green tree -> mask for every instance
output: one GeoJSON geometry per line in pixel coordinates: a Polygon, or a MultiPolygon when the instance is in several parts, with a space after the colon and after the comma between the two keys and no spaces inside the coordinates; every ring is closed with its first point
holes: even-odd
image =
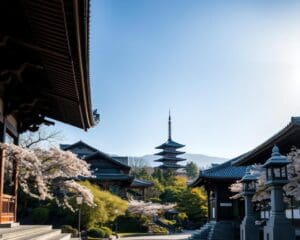
{"type": "Polygon", "coordinates": [[[197,177],[198,175],[198,171],[199,171],[198,167],[195,163],[191,161],[192,162],[187,163],[185,168],[186,172],[187,175],[189,179],[193,179],[197,177]]]}
{"type": "Polygon", "coordinates": [[[190,220],[196,222],[202,220],[207,217],[207,210],[208,212],[207,203],[207,197],[203,188],[194,188],[192,189],[188,188],[183,191],[182,192],[179,200],[177,203],[178,208],[180,212],[185,212],[190,220]]]}
{"type": "Polygon", "coordinates": [[[154,184],[150,188],[146,190],[145,195],[145,199],[150,199],[152,201],[153,198],[157,198],[155,199],[158,200],[160,199],[156,199],[164,192],[164,187],[160,182],[159,180],[155,178],[152,178],[148,181],[150,181],[154,184]]]}
{"type": "Polygon", "coordinates": [[[163,183],[165,181],[162,170],[161,169],[156,167],[155,169],[154,167],[154,173],[153,171],[152,177],[156,179],[161,183],[163,183]]]}
{"type": "Polygon", "coordinates": [[[161,201],[164,203],[174,203],[179,202],[183,191],[187,188],[187,184],[186,186],[187,181],[186,177],[178,176],[172,178],[174,179],[166,186],[164,191],[160,196],[161,201]]]}
{"type": "Polygon", "coordinates": [[[107,223],[115,220],[119,215],[124,215],[128,207],[128,202],[122,199],[115,195],[114,195],[107,191],[103,191],[96,185],[92,184],[88,181],[85,181],[80,184],[86,187],[92,192],[96,206],[90,207],[84,204],[82,207],[82,221],[83,227],[87,228],[102,226],[107,223]]]}

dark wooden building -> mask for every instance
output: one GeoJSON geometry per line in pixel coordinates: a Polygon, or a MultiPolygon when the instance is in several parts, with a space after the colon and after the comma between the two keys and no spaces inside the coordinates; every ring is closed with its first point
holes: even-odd
{"type": "Polygon", "coordinates": [[[232,193],[229,188],[230,185],[240,179],[245,175],[246,169],[244,166],[238,167],[232,165],[232,163],[241,157],[239,157],[220,164],[215,164],[210,168],[205,170],[201,170],[197,179],[188,185],[191,187],[199,187],[201,186],[205,188],[207,194],[208,204],[208,223],[198,232],[200,233],[194,235],[192,239],[206,239],[205,236],[209,234],[219,240],[237,239],[234,235],[239,233],[238,226],[244,215],[244,202],[238,199],[231,199],[232,193]]]}
{"type": "Polygon", "coordinates": [[[172,128],[171,117],[169,113],[168,126],[168,140],[164,143],[159,146],[156,147],[156,149],[161,149],[162,151],[154,155],[156,155],[162,156],[158,159],[154,161],[161,162],[162,164],[158,166],[160,168],[164,170],[169,170],[174,171],[181,168],[184,168],[184,166],[178,164],[178,162],[185,161],[186,159],[178,157],[178,155],[184,154],[185,152],[178,151],[177,149],[183,148],[185,145],[180,144],[172,140],[172,131],[171,133],[172,128]]]}
{"type": "MultiPolygon", "coordinates": [[[[247,166],[255,164],[263,164],[270,158],[274,145],[278,146],[281,154],[287,156],[291,151],[293,147],[300,148],[300,117],[292,117],[289,123],[275,134],[240,158],[234,161],[233,164],[236,166],[247,166]]],[[[287,218],[292,219],[291,223],[293,223],[299,230],[300,226],[300,215],[299,210],[300,204],[299,200],[298,203],[293,197],[289,196],[290,201],[287,206],[286,213],[287,218]]],[[[268,218],[269,214],[269,209],[267,208],[266,210],[261,212],[261,218],[268,218]]],[[[298,231],[297,233],[298,237],[300,235],[298,231]]]]}
{"type": "Polygon", "coordinates": [[[107,190],[123,198],[127,198],[131,196],[135,198],[142,199],[144,198],[145,189],[152,186],[152,183],[143,180],[137,179],[133,176],[130,173],[131,168],[128,164],[128,157],[113,157],[107,154],[92,147],[84,142],[80,141],[74,144],[70,145],[61,145],[62,150],[68,150],[78,155],[82,159],[89,163],[94,176],[90,181],[97,183],[102,189],[107,190]]]}
{"type": "MultiPolygon", "coordinates": [[[[50,1],[34,0],[2,0],[0,4],[0,141],[5,142],[13,142],[17,145],[19,134],[28,130],[33,131],[38,130],[40,124],[52,124],[49,118],[69,124],[86,130],[94,125],[94,121],[90,98],[89,69],[89,0],[74,1],[70,0],[54,0],[50,1]]],[[[16,222],[17,196],[17,177],[18,173],[17,162],[13,163],[14,167],[13,179],[6,179],[5,170],[7,163],[2,152],[0,162],[0,223],[16,222]],[[7,184],[4,179],[8,180],[7,184]]]]}
{"type": "Polygon", "coordinates": [[[229,186],[239,180],[244,176],[247,167],[236,167],[231,164],[237,159],[233,159],[221,164],[216,164],[212,167],[205,170],[201,170],[197,179],[189,185],[192,187],[197,187],[203,186],[206,191],[208,199],[208,219],[209,221],[213,220],[217,221],[226,220],[240,220],[243,216],[243,203],[238,200],[229,199],[234,194],[230,191],[229,186]]]}

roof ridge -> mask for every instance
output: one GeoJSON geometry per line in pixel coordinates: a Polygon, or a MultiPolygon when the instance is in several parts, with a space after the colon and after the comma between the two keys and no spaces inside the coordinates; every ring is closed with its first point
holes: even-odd
{"type": "Polygon", "coordinates": [[[271,143],[274,142],[276,143],[276,138],[278,141],[278,138],[284,134],[285,134],[294,126],[300,126],[300,116],[293,117],[292,115],[290,122],[281,129],[274,134],[272,135],[260,144],[255,147],[249,151],[243,156],[241,156],[241,159],[238,159],[232,164],[237,165],[235,164],[240,164],[239,162],[246,158],[247,158],[247,156],[256,151],[261,151],[259,150],[267,146],[271,143]]]}
{"type": "Polygon", "coordinates": [[[247,154],[248,153],[245,153],[240,155],[239,156],[232,159],[228,160],[227,161],[217,165],[217,166],[212,167],[208,169],[201,171],[203,173],[207,173],[215,171],[231,166],[237,168],[239,168],[235,166],[231,163],[233,163],[239,159],[240,158],[247,154]]]}
{"type": "Polygon", "coordinates": [[[131,169],[132,168],[128,165],[112,157],[106,153],[99,150],[97,150],[97,151],[89,155],[84,158],[86,160],[88,160],[88,158],[92,157],[98,154],[101,154],[105,156],[105,157],[113,162],[114,162],[127,168],[131,169]]]}

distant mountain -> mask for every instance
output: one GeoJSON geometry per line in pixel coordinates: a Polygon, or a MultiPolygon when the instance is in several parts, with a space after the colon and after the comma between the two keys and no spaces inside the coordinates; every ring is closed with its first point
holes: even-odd
{"type": "MultiPolygon", "coordinates": [[[[217,164],[225,162],[225,161],[229,159],[219,157],[209,156],[201,154],[195,154],[187,153],[179,156],[188,160],[182,163],[184,163],[184,164],[191,161],[197,164],[199,168],[206,168],[212,164],[215,163],[217,164]]],[[[159,165],[159,162],[157,162],[153,161],[159,158],[159,156],[155,155],[145,155],[141,157],[130,157],[131,159],[135,159],[135,161],[142,161],[151,166],[155,166],[159,165]]]]}

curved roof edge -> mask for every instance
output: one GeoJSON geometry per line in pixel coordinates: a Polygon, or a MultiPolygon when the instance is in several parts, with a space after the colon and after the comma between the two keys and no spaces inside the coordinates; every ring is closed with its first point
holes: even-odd
{"type": "MultiPolygon", "coordinates": [[[[270,154],[271,154],[271,150],[273,146],[279,144],[280,146],[282,142],[287,141],[287,138],[293,134],[296,130],[300,130],[300,117],[291,117],[291,119],[288,125],[272,136],[264,142],[252,150],[248,152],[242,157],[234,161],[233,164],[235,166],[249,165],[253,164],[254,158],[256,158],[255,162],[256,161],[258,161],[257,156],[261,155],[265,155],[268,154],[264,152],[268,152],[270,154]]],[[[299,144],[300,146],[300,140],[299,142],[298,140],[299,144]]],[[[289,146],[292,147],[292,145],[289,146]]]]}
{"type": "Polygon", "coordinates": [[[236,161],[245,155],[246,154],[244,154],[237,157],[227,161],[221,164],[219,164],[208,169],[199,171],[199,176],[192,182],[188,184],[188,186],[193,187],[200,186],[204,184],[203,181],[205,179],[213,181],[214,179],[215,181],[222,180],[226,180],[233,181],[241,179],[244,175],[246,171],[246,167],[244,166],[238,167],[231,164],[235,161],[236,161]]]}

